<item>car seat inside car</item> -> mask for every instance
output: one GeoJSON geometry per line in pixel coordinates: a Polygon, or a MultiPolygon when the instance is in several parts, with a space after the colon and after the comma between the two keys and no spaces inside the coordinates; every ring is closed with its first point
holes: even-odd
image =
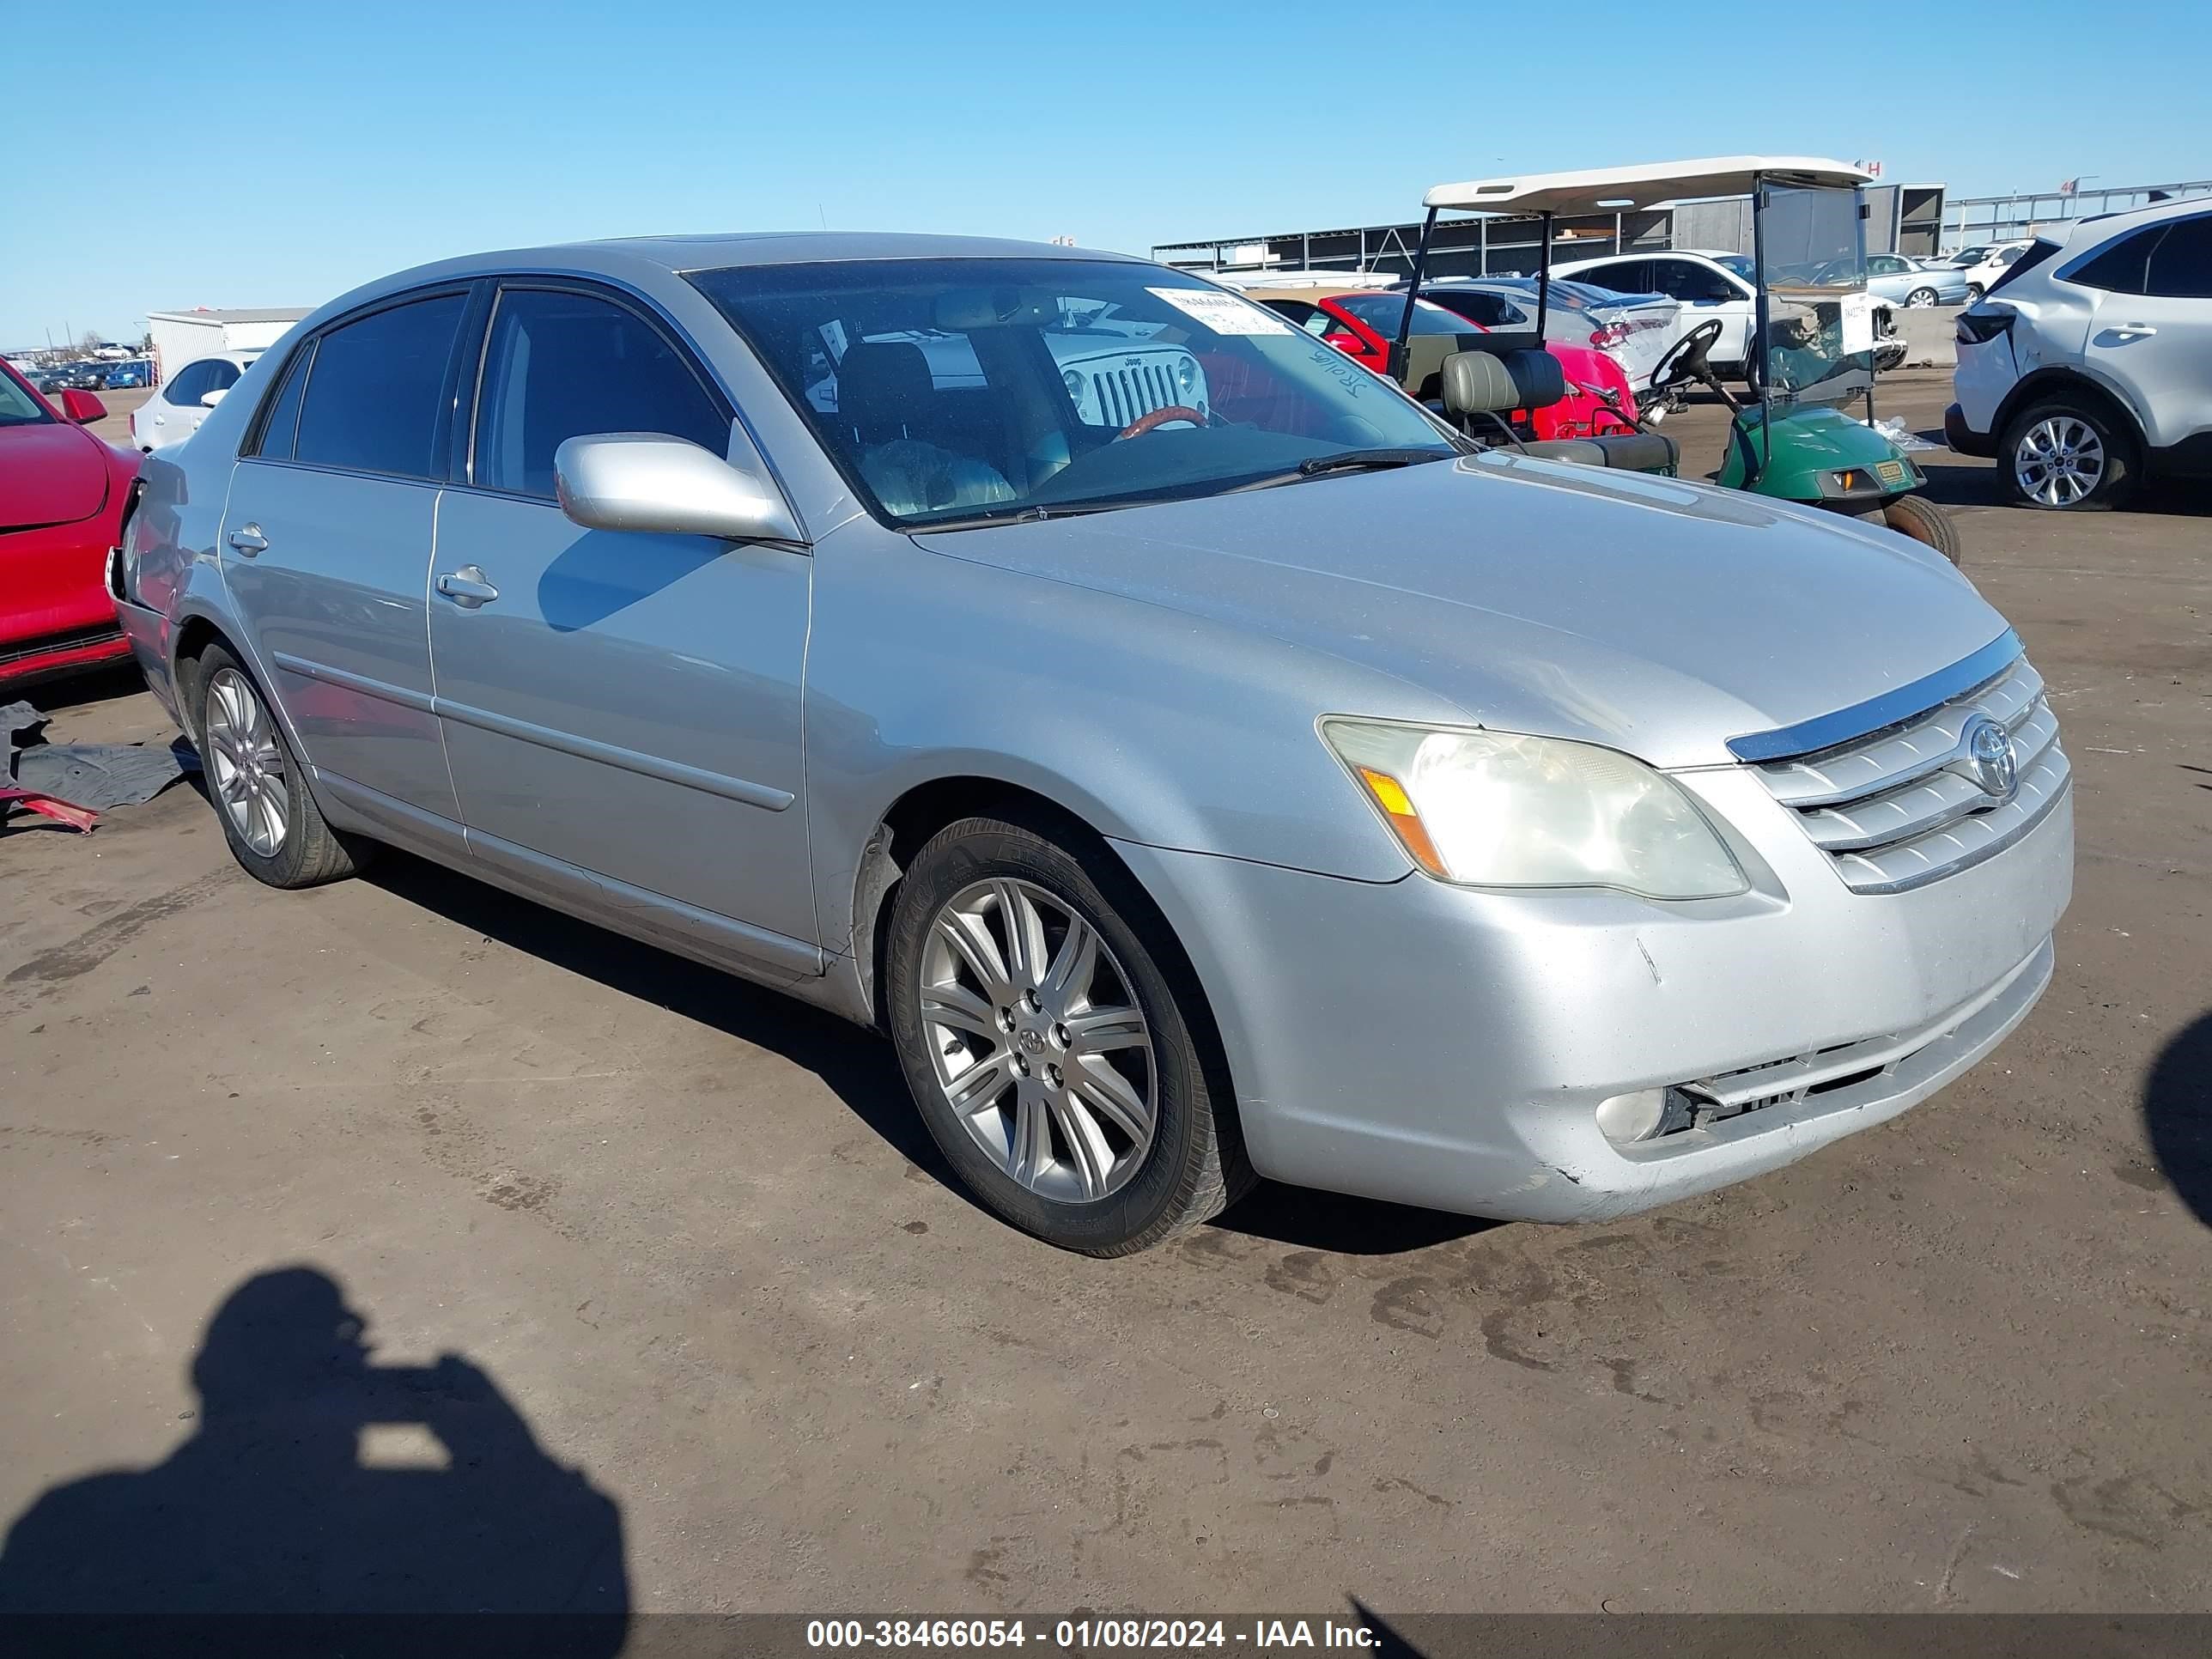
{"type": "Polygon", "coordinates": [[[865,479],[890,514],[904,516],[1012,501],[1017,493],[1004,474],[984,460],[933,441],[946,434],[947,416],[921,347],[905,341],[860,341],[846,350],[837,370],[837,419],[853,432],[859,448],[859,465],[865,479]]]}

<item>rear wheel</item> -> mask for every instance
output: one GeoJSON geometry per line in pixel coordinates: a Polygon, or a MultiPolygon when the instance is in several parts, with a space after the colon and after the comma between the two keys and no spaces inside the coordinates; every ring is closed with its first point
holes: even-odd
{"type": "Polygon", "coordinates": [[[1939,302],[1939,296],[1936,289],[1929,286],[1913,289],[1908,295],[1905,302],[1908,307],[1917,308],[1932,307],[1939,302]]]}
{"type": "Polygon", "coordinates": [[[948,826],[921,848],[899,887],[889,939],[890,1025],[903,1071],[931,1135],[969,1189],[998,1215],[1055,1245],[1104,1257],[1136,1252],[1185,1231],[1219,1212],[1251,1182],[1218,1069],[1207,1064],[1209,1031],[1197,990],[1164,924],[1135,882],[1103,854],[1073,852],[1059,826],[975,817],[948,826]]]}
{"type": "Polygon", "coordinates": [[[303,771],[258,687],[232,653],[211,645],[200,656],[194,721],[208,791],[233,854],[247,872],[272,887],[292,889],[308,887],[354,874],[368,849],[343,841],[327,825],[308,790],[303,771]]]}
{"type": "Polygon", "coordinates": [[[2022,411],[2008,424],[1999,453],[2008,483],[2016,499],[2031,507],[2063,511],[2097,511],[2119,505],[2133,489],[2139,467],[2133,435],[2092,400],[2063,397],[2042,401],[2022,411]]]}
{"type": "Polygon", "coordinates": [[[1905,495],[1887,503],[1882,511],[1882,521],[1887,527],[1930,547],[1956,566],[1960,562],[1960,544],[1954,520],[1936,504],[1918,495],[1905,495]]]}

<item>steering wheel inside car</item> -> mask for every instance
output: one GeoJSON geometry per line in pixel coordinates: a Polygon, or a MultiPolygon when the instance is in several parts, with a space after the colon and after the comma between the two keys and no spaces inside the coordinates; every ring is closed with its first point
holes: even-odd
{"type": "Polygon", "coordinates": [[[1119,441],[1146,434],[1164,425],[1181,422],[1203,428],[1207,418],[1200,410],[1184,405],[1166,405],[1142,415],[1118,433],[1114,441],[1119,441]]]}
{"type": "Polygon", "coordinates": [[[1700,323],[1672,346],[1654,369],[1649,384],[1655,390],[1663,390],[1680,383],[1706,383],[1711,376],[1706,354],[1721,334],[1723,325],[1719,319],[1711,319],[1700,323]]]}

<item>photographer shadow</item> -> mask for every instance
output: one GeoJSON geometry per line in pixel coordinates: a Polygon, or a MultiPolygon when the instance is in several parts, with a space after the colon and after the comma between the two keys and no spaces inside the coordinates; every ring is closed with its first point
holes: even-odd
{"type": "Polygon", "coordinates": [[[331,1277],[310,1267],[289,1267],[257,1274],[236,1288],[211,1316],[189,1373],[201,1401],[193,1433],[161,1464],[139,1471],[100,1473],[46,1491],[12,1526],[0,1551],[0,1614],[52,1616],[78,1652],[103,1646],[83,1617],[95,1614],[118,1650],[170,1650],[192,1626],[216,1649],[258,1648],[248,1627],[283,1626],[294,1651],[307,1624],[326,1620],[349,1650],[453,1651],[436,1626],[465,1614],[465,1650],[588,1656],[619,1653],[628,1633],[629,1590],[619,1507],[580,1474],[549,1459],[514,1407],[481,1369],[453,1354],[421,1369],[374,1366],[363,1322],[331,1277]]]}

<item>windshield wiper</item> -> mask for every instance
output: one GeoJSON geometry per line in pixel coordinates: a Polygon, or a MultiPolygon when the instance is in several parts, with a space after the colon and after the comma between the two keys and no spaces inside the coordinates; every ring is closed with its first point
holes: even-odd
{"type": "Polygon", "coordinates": [[[1301,477],[1313,477],[1340,471],[1390,469],[1450,458],[1452,452],[1419,447],[1381,447],[1344,452],[1333,455],[1312,458],[1297,465],[1295,473],[1301,477]]]}

